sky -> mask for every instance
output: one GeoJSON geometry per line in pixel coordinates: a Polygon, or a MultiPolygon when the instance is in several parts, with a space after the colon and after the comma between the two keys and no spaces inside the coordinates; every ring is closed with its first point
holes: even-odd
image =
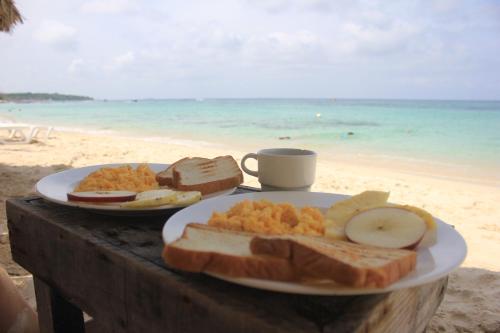
{"type": "Polygon", "coordinates": [[[100,99],[167,98],[391,98],[414,99],[500,99],[500,0],[355,1],[343,0],[185,0],[181,1],[157,0],[15,0],[25,22],[17,26],[11,34],[0,33],[0,92],[52,92],[85,95],[100,99]]]}

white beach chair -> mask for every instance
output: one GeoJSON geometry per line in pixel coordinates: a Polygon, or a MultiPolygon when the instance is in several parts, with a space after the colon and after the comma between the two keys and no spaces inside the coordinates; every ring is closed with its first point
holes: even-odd
{"type": "Polygon", "coordinates": [[[13,124],[0,124],[0,129],[8,132],[7,136],[7,140],[0,138],[0,144],[13,143],[31,143],[37,136],[41,131],[46,131],[45,136],[46,139],[49,139],[51,134],[53,130],[53,127],[28,125],[12,123],[13,124]]]}

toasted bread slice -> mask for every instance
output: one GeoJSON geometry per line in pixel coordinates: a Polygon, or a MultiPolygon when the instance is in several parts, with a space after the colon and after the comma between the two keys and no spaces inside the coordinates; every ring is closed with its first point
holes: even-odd
{"type": "Polygon", "coordinates": [[[334,241],[319,237],[297,236],[271,237],[263,237],[257,236],[252,239],[250,247],[253,254],[262,255],[269,255],[289,260],[301,276],[322,279],[326,278],[348,286],[366,288],[383,288],[399,280],[413,270],[416,265],[416,253],[410,250],[390,249],[366,246],[343,241],[334,241]]]}
{"type": "Polygon", "coordinates": [[[197,157],[193,157],[193,158],[186,157],[181,159],[170,165],[167,169],[156,174],[156,179],[160,186],[169,186],[169,187],[173,186],[173,170],[175,166],[190,161],[190,162],[195,161],[208,161],[209,159],[197,157]]]}
{"type": "Polygon", "coordinates": [[[243,181],[243,175],[237,163],[232,156],[227,155],[214,158],[210,160],[206,159],[189,159],[175,165],[173,169],[173,187],[179,190],[188,191],[199,191],[204,195],[232,188],[240,185],[243,181]]]}
{"type": "Polygon", "coordinates": [[[170,267],[192,272],[209,272],[234,277],[248,277],[264,279],[289,281],[295,279],[296,275],[289,260],[267,256],[253,255],[250,250],[250,244],[253,234],[241,232],[236,232],[200,224],[188,224],[181,238],[165,246],[163,253],[164,260],[170,267]]]}

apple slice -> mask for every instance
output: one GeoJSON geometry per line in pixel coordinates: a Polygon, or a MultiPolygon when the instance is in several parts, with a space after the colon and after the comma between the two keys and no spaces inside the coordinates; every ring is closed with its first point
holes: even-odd
{"type": "Polygon", "coordinates": [[[347,199],[336,202],[327,210],[325,218],[325,236],[329,238],[342,240],[346,240],[345,230],[345,226],[348,220],[359,211],[374,207],[379,207],[387,204],[389,193],[390,192],[374,191],[369,190],[353,196],[347,199]]]}
{"type": "Polygon", "coordinates": [[[134,200],[136,197],[136,192],[128,191],[90,191],[86,192],[75,192],[67,193],[67,197],[69,201],[89,202],[100,203],[125,202],[134,200]]]}
{"type": "Polygon", "coordinates": [[[418,215],[413,212],[400,207],[378,207],[365,210],[351,217],[347,223],[345,229],[346,236],[350,241],[361,244],[390,248],[397,248],[414,249],[422,239],[427,229],[426,222],[418,215]]]}

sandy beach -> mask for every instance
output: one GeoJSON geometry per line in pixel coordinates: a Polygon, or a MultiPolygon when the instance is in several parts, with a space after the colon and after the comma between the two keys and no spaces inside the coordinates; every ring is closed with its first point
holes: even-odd
{"type": "MultiPolygon", "coordinates": [[[[381,163],[369,164],[345,157],[323,157],[319,155],[317,177],[313,190],[317,191],[347,194],[355,194],[368,189],[390,191],[392,202],[409,204],[421,207],[455,227],[464,237],[468,246],[468,255],[462,266],[450,275],[449,286],[444,300],[429,326],[428,332],[500,332],[500,262],[497,257],[500,251],[500,187],[496,181],[489,182],[486,176],[481,179],[469,179],[459,175],[447,178],[435,175],[424,167],[406,168],[399,164],[381,163]]],[[[0,144],[0,231],[5,228],[6,221],[4,201],[9,197],[22,196],[32,193],[34,184],[41,178],[52,173],[66,169],[102,163],[133,162],[169,163],[186,156],[214,157],[231,153],[238,161],[248,152],[246,147],[205,146],[200,148],[193,145],[172,144],[146,141],[139,138],[128,138],[59,131],[52,138],[26,145],[0,144]]],[[[21,275],[27,273],[10,261],[7,244],[0,242],[0,264],[4,265],[11,275],[21,275]]],[[[245,185],[259,186],[256,179],[246,175],[245,185]]],[[[445,170],[440,170],[442,175],[450,174],[445,170]]]]}

